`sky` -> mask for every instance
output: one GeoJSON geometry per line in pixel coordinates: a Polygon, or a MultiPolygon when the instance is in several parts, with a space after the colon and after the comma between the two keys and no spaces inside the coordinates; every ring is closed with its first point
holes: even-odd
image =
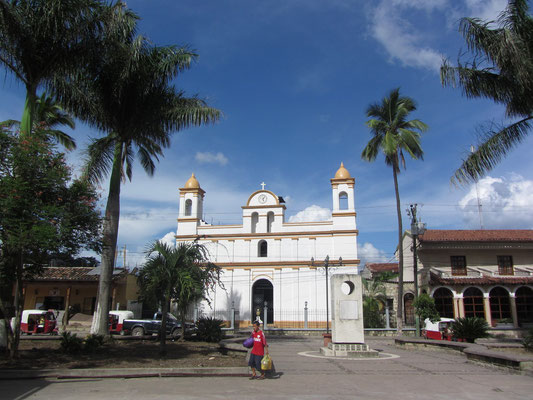
{"type": "MultiPolygon", "coordinates": [[[[424,121],[430,128],[422,137],[424,160],[408,160],[398,179],[405,230],[410,225],[405,211],[411,203],[418,203],[420,220],[432,229],[533,229],[533,182],[532,135],[476,185],[458,188],[450,185],[450,178],[477,139],[480,127],[489,122],[506,122],[503,108],[488,100],[464,98],[460,88],[442,87],[438,71],[444,57],[454,63],[466,46],[458,31],[460,17],[470,16],[492,21],[506,6],[505,0],[260,0],[128,0],[127,6],[140,15],[139,31],[158,45],[187,45],[199,54],[198,60],[175,79],[175,86],[190,95],[197,95],[223,112],[223,118],[215,124],[174,133],[171,146],[157,166],[155,177],[149,178],[137,164],[131,181],[122,186],[118,247],[126,247],[126,263],[130,268],[141,264],[146,246],[156,238],[171,241],[176,231],[179,191],[193,172],[206,192],[204,201],[205,221],[216,224],[241,223],[242,209],[251,193],[261,188],[261,184],[286,200],[286,221],[323,220],[331,217],[332,198],[330,181],[342,162],[355,180],[359,257],[363,263],[393,261],[397,240],[397,222],[392,171],[381,154],[373,164],[362,160],[360,154],[371,137],[366,124],[365,108],[379,101],[395,88],[416,101],[418,108],[410,117],[424,121]],[[479,197],[482,213],[477,212],[479,197]]],[[[0,84],[0,120],[21,118],[24,100],[24,88],[8,75],[0,84]]],[[[89,139],[103,134],[79,123],[73,133],[80,149],[67,157],[78,168],[89,139]]],[[[106,182],[101,186],[102,200],[107,198],[106,182]]],[[[121,254],[117,265],[125,263],[121,254]]]]}

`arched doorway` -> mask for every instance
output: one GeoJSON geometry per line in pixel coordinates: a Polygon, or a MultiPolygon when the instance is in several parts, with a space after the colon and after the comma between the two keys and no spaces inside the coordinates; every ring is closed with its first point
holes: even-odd
{"type": "Polygon", "coordinates": [[[463,296],[464,309],[465,317],[476,317],[485,319],[483,292],[478,288],[474,287],[470,287],[464,291],[463,296]]]}
{"type": "Polygon", "coordinates": [[[441,287],[434,292],[433,296],[435,303],[436,308],[440,316],[446,318],[454,318],[453,295],[451,291],[447,288],[441,287]]]}
{"type": "Polygon", "coordinates": [[[413,326],[415,323],[414,302],[414,295],[411,293],[407,293],[404,297],[404,321],[405,325],[409,326],[413,326]]]}
{"type": "Polygon", "coordinates": [[[533,290],[528,287],[521,287],[515,292],[518,322],[520,326],[527,324],[533,323],[533,290]]]}
{"type": "Polygon", "coordinates": [[[491,316],[493,323],[497,323],[502,320],[511,319],[512,317],[510,303],[510,297],[508,291],[502,287],[496,287],[491,290],[489,295],[491,312],[491,316]]]}
{"type": "Polygon", "coordinates": [[[267,323],[273,323],[274,320],[273,287],[272,283],[266,279],[259,279],[253,284],[252,291],[252,321],[256,319],[257,311],[259,308],[260,312],[260,316],[261,320],[265,319],[264,318],[264,303],[267,302],[267,321],[263,321],[267,323]]]}

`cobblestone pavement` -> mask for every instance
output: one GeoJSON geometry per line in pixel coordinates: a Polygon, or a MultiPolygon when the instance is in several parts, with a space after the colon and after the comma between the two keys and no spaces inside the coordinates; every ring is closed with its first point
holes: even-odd
{"type": "Polygon", "coordinates": [[[368,340],[369,347],[397,357],[373,360],[345,360],[311,357],[319,355],[320,340],[316,338],[270,338],[270,351],[280,378],[261,381],[232,377],[203,377],[112,379],[0,381],[0,397],[5,400],[26,399],[166,399],[306,399],[441,399],[506,399],[533,399],[533,377],[520,375],[509,371],[468,362],[460,353],[438,350],[408,350],[396,348],[391,340],[368,340]]]}

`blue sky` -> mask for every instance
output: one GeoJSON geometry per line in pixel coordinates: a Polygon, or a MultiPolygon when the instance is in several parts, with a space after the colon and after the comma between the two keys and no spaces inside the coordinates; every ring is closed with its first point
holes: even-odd
{"type": "MultiPolygon", "coordinates": [[[[327,218],[331,203],[330,180],[342,161],[355,179],[355,198],[361,260],[372,262],[391,260],[397,241],[397,227],[392,172],[380,155],[374,163],[363,162],[359,155],[371,136],[365,125],[365,109],[371,103],[379,101],[393,88],[400,87],[401,93],[415,99],[419,109],[411,116],[425,122],[431,128],[423,137],[424,161],[407,160],[407,169],[401,173],[399,182],[403,211],[413,202],[421,205],[419,216],[431,229],[478,229],[480,224],[474,187],[456,189],[450,186],[449,179],[472,144],[476,144],[476,131],[483,122],[504,120],[503,109],[490,101],[464,99],[460,89],[442,88],[438,72],[443,55],[454,61],[465,44],[458,32],[458,19],[464,15],[492,19],[507,5],[504,0],[383,0],[371,2],[342,0],[194,1],[128,0],[127,5],[141,16],[139,30],[157,44],[188,45],[199,53],[199,60],[176,80],[176,86],[190,94],[197,94],[225,114],[217,124],[176,133],[164,159],[158,165],[155,177],[149,179],[139,167],[134,172],[133,181],[123,186],[119,246],[128,248],[128,264],[136,265],[147,242],[175,233],[178,208],[178,192],[193,171],[206,193],[204,205],[206,221],[216,223],[238,223],[241,219],[241,207],[261,183],[287,201],[286,219],[302,217],[298,213],[307,209],[306,219],[327,218]]],[[[478,183],[484,228],[533,228],[533,161],[530,157],[533,135],[478,183]]],[[[23,88],[9,77],[1,84],[0,119],[20,118],[24,99],[23,88]]],[[[89,137],[101,134],[79,123],[74,134],[83,149],[89,137]]],[[[80,164],[79,152],[68,156],[74,164],[80,164]]],[[[107,185],[102,185],[102,195],[105,200],[107,185]]],[[[404,211],[404,228],[409,226],[404,211]]]]}

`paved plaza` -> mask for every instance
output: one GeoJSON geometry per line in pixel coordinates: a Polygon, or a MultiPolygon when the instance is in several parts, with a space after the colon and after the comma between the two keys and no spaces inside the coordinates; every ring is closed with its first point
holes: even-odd
{"type": "Polygon", "coordinates": [[[407,350],[395,347],[391,339],[367,340],[371,348],[381,350],[388,357],[375,360],[341,360],[316,357],[320,346],[320,338],[277,338],[269,337],[271,354],[280,378],[254,382],[242,377],[196,377],[109,379],[86,379],[66,380],[48,379],[0,381],[0,398],[4,400],[27,399],[153,399],[319,399],[482,399],[486,400],[495,399],[533,399],[533,377],[516,374],[509,371],[467,362],[465,357],[459,353],[440,350],[407,350]]]}

